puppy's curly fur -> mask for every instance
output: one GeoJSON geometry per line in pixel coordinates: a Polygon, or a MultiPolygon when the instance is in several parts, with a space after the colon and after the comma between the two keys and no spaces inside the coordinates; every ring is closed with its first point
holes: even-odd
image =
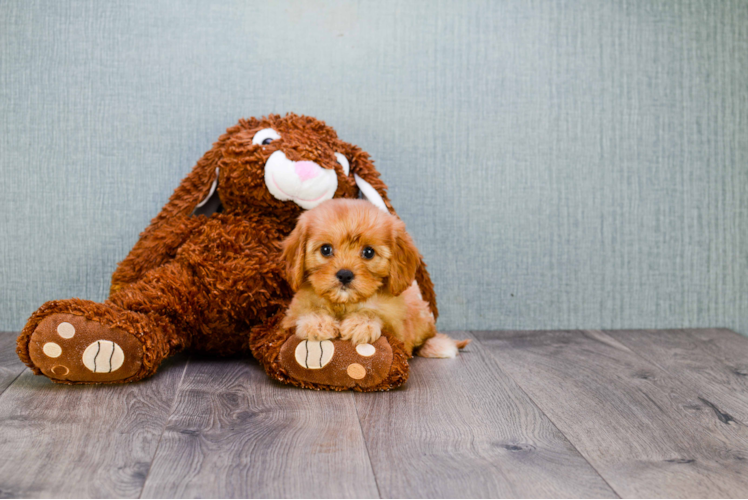
{"type": "Polygon", "coordinates": [[[415,279],[421,256],[400,219],[377,208],[366,200],[329,200],[302,215],[296,227],[282,245],[289,281],[296,292],[281,325],[286,329],[294,328],[299,338],[318,341],[342,338],[355,344],[374,343],[380,336],[383,329],[388,329],[403,343],[408,354],[423,346],[417,353],[429,357],[452,357],[469,341],[457,342],[442,334],[437,336],[434,315],[422,297],[415,279]]]}

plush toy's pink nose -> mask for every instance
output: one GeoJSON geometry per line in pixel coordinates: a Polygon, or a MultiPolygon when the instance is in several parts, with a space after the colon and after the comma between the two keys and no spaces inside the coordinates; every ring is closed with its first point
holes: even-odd
{"type": "Polygon", "coordinates": [[[322,169],[316,163],[309,161],[301,161],[299,162],[295,162],[295,171],[297,175],[298,175],[302,182],[313,178],[317,176],[322,169]]]}

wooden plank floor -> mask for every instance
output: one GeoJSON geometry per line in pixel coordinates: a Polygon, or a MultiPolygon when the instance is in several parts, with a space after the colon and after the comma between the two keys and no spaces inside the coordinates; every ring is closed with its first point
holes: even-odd
{"type": "Polygon", "coordinates": [[[395,392],[369,394],[316,392],[290,388],[268,380],[254,359],[223,360],[182,356],[169,361],[152,380],[121,386],[60,386],[33,375],[15,357],[14,334],[0,334],[0,497],[614,497],[747,497],[748,488],[748,339],[725,329],[643,331],[452,332],[455,337],[475,339],[456,360],[413,359],[409,383],[395,392]]]}

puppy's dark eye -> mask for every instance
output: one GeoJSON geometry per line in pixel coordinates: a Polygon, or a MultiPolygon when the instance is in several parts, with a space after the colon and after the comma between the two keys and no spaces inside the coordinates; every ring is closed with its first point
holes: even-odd
{"type": "Polygon", "coordinates": [[[263,145],[267,145],[274,141],[273,140],[272,138],[267,138],[263,140],[261,144],[263,145]]]}
{"type": "Polygon", "coordinates": [[[323,256],[328,257],[332,255],[333,254],[333,250],[332,246],[328,244],[324,244],[320,249],[320,251],[323,256]]]}
{"type": "Polygon", "coordinates": [[[374,257],[375,253],[374,249],[372,249],[372,248],[368,246],[364,248],[362,252],[362,256],[366,259],[371,259],[374,257]]]}

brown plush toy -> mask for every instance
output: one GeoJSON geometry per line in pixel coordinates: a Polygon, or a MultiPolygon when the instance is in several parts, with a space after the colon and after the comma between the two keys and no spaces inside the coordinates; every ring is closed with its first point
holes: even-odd
{"type": "MultiPolygon", "coordinates": [[[[47,302],[33,314],[17,340],[17,355],[37,374],[43,374],[55,382],[95,384],[133,382],[154,374],[163,359],[185,349],[222,355],[250,353],[258,359],[270,377],[289,384],[316,389],[374,391],[398,387],[408,378],[408,357],[401,343],[386,331],[374,345],[376,352],[362,357],[348,341],[335,340],[334,356],[319,368],[313,359],[325,353],[305,353],[306,367],[297,360],[300,340],[279,326],[293,293],[285,278],[280,242],[292,231],[300,214],[328,199],[364,197],[382,209],[395,213],[388,199],[385,186],[368,155],[359,148],[339,140],[334,130],[315,118],[288,114],[241,120],[224,134],[195,166],[114,273],[109,299],[103,303],[74,299],[47,302]],[[366,370],[346,375],[346,368],[355,362],[366,370]]],[[[436,318],[438,314],[432,282],[422,261],[415,279],[436,318]]]]}

